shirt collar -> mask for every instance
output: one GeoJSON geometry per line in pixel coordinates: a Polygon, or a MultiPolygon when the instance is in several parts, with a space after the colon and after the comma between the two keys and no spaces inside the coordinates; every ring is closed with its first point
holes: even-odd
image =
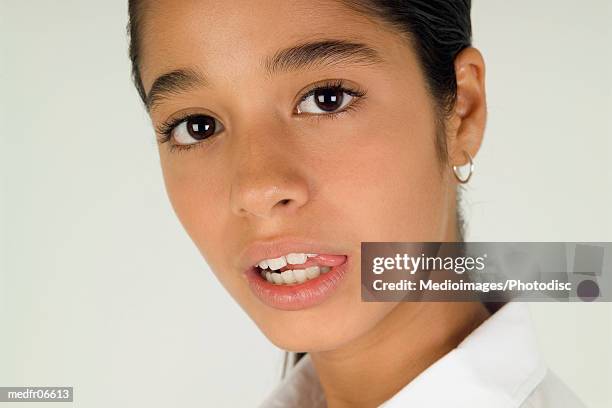
{"type": "Polygon", "coordinates": [[[284,408],[288,407],[301,408],[322,408],[326,407],[326,403],[323,392],[309,354],[305,354],[298,362],[281,382],[260,406],[260,408],[284,408]]]}
{"type": "MultiPolygon", "coordinates": [[[[528,307],[525,303],[511,302],[502,307],[470,334],[456,347],[425,370],[380,407],[391,408],[411,406],[428,407],[452,406],[458,408],[498,407],[503,408],[519,407],[546,375],[546,366],[539,353],[528,307]]],[[[325,406],[323,393],[308,353],[298,363],[264,403],[260,408],[270,408],[290,406],[316,408],[325,406]]]]}

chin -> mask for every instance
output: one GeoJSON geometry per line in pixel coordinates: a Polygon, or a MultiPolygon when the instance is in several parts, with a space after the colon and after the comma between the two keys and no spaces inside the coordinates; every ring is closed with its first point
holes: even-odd
{"type": "Polygon", "coordinates": [[[394,307],[394,303],[361,302],[360,298],[356,296],[356,302],[345,303],[343,308],[331,304],[300,311],[275,311],[267,318],[254,321],[266,337],[276,346],[284,350],[295,352],[318,352],[334,350],[347,345],[365,335],[385,317],[394,307]]]}

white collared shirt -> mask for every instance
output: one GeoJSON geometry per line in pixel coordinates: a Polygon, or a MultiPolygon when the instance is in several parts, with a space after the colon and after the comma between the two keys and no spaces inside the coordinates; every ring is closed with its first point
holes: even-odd
{"type": "MultiPolygon", "coordinates": [[[[463,340],[460,344],[421,373],[391,398],[378,407],[383,408],[433,407],[475,408],[585,408],[584,404],[548,369],[539,353],[528,307],[525,303],[511,302],[503,306],[463,340]]],[[[306,354],[288,374],[259,408],[325,408],[326,404],[323,392],[309,354],[306,354]]]]}

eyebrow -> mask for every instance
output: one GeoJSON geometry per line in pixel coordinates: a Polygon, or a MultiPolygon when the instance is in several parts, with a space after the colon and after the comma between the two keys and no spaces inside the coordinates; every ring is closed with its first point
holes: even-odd
{"type": "Polygon", "coordinates": [[[178,69],[162,75],[155,80],[145,100],[146,109],[150,111],[164,99],[170,96],[182,93],[194,88],[199,85],[202,86],[207,86],[206,78],[199,71],[191,69],[178,69]]]}
{"type": "MultiPolygon", "coordinates": [[[[261,62],[267,76],[272,76],[282,73],[317,67],[331,66],[339,64],[352,64],[366,66],[383,63],[384,60],[377,51],[364,43],[338,39],[327,39],[305,42],[279,50],[274,55],[264,58],[261,62]]],[[[164,98],[186,92],[200,86],[210,86],[204,73],[198,70],[190,69],[177,69],[159,76],[154,82],[145,100],[145,104],[148,111],[153,110],[164,98]]]]}
{"type": "Polygon", "coordinates": [[[316,41],[306,42],[280,50],[274,56],[264,59],[263,63],[266,73],[270,76],[283,72],[288,72],[307,68],[311,68],[316,65],[325,66],[329,66],[337,64],[346,64],[350,63],[360,65],[366,65],[377,64],[384,61],[377,51],[365,44],[346,40],[331,39],[316,41]]]}

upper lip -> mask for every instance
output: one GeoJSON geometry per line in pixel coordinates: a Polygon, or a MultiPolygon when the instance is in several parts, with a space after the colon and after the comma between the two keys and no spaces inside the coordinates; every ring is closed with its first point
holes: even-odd
{"type": "Polygon", "coordinates": [[[241,253],[239,257],[242,270],[246,270],[256,265],[265,259],[271,259],[280,257],[292,253],[311,253],[322,254],[347,255],[330,246],[310,239],[294,238],[281,238],[283,239],[265,240],[257,240],[248,245],[241,253]]]}

